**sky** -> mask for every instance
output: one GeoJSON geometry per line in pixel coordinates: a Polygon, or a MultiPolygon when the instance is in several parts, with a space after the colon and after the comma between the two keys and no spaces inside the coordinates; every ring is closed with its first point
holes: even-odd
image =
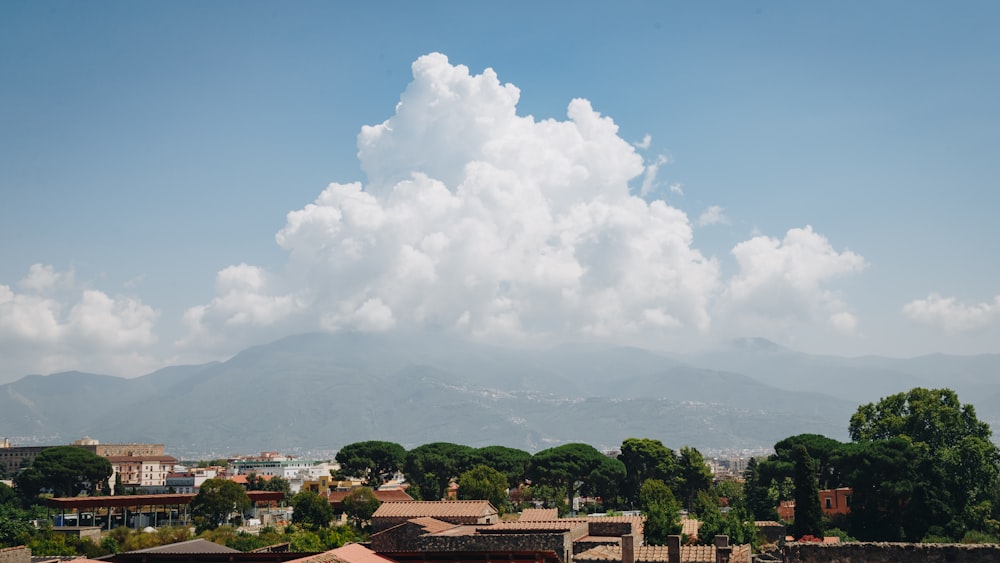
{"type": "Polygon", "coordinates": [[[715,349],[738,337],[763,337],[802,352],[847,356],[1000,353],[1000,235],[993,216],[1000,207],[1000,5],[995,2],[385,2],[62,2],[8,0],[0,6],[0,381],[73,369],[133,378],[166,365],[223,360],[247,347],[309,331],[440,332],[514,347],[586,342],[639,346],[668,353],[715,349]]]}

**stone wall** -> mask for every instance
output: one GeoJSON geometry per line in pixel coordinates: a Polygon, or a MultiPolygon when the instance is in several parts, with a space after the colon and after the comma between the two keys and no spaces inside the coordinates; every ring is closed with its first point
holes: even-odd
{"type": "Polygon", "coordinates": [[[456,536],[425,536],[420,539],[420,551],[431,552],[493,552],[516,551],[552,551],[556,553],[562,562],[571,561],[572,543],[566,533],[542,533],[540,534],[500,534],[456,536]]]}
{"type": "MultiPolygon", "coordinates": [[[[640,530],[634,530],[631,522],[621,522],[619,521],[603,522],[598,519],[592,519],[588,521],[589,531],[589,535],[593,536],[612,537],[620,537],[627,534],[638,534],[640,530]]],[[[643,538],[638,538],[640,543],[643,538]]]]}
{"type": "Polygon", "coordinates": [[[785,563],[970,563],[994,563],[1000,560],[1000,544],[969,545],[957,544],[870,543],[856,542],[837,544],[802,543],[787,543],[782,549],[785,563]]]}
{"type": "Polygon", "coordinates": [[[31,550],[24,546],[18,546],[20,547],[0,548],[0,563],[31,563],[31,550]]]}

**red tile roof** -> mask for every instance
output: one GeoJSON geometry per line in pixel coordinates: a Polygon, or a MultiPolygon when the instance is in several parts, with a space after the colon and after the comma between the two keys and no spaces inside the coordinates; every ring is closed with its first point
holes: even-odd
{"type": "Polygon", "coordinates": [[[520,521],[541,521],[554,520],[558,519],[558,510],[554,508],[549,509],[539,508],[530,508],[522,511],[518,519],[520,521]]]}
{"type": "MultiPolygon", "coordinates": [[[[599,546],[574,556],[574,561],[581,562],[621,562],[621,546],[599,546]]],[[[681,546],[681,563],[714,563],[716,559],[716,547],[712,546],[694,545],[696,546],[681,546]]],[[[640,563],[664,563],[668,561],[668,546],[636,546],[635,551],[635,562],[640,563]]],[[[750,563],[751,545],[733,546],[730,563],[750,563]]]]}
{"type": "Polygon", "coordinates": [[[373,515],[373,518],[397,518],[442,517],[473,517],[478,518],[490,514],[496,514],[497,510],[489,501],[481,500],[455,501],[414,501],[395,501],[383,502],[373,515]]]}
{"type": "MultiPolygon", "coordinates": [[[[399,489],[393,489],[389,490],[374,490],[373,492],[376,499],[383,503],[390,502],[413,501],[412,497],[403,490],[399,489]]],[[[329,499],[331,504],[338,505],[342,503],[344,498],[352,491],[343,491],[335,490],[329,492],[329,499]]]]}
{"type": "Polygon", "coordinates": [[[315,555],[289,561],[285,563],[393,563],[392,561],[359,544],[346,544],[348,545],[315,555]]]}
{"type": "Polygon", "coordinates": [[[458,525],[438,520],[428,517],[422,517],[420,518],[416,518],[409,521],[422,527],[423,531],[426,533],[438,533],[458,526],[458,525]]]}

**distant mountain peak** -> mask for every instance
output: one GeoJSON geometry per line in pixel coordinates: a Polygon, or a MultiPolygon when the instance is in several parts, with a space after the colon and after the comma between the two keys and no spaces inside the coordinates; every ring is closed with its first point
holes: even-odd
{"type": "Polygon", "coordinates": [[[746,351],[771,353],[790,352],[791,350],[766,338],[760,337],[743,337],[733,339],[730,344],[730,347],[735,350],[746,351]]]}

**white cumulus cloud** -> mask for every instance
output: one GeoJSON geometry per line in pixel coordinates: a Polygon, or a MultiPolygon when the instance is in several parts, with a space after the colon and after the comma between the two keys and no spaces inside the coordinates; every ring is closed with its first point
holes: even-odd
{"type": "Polygon", "coordinates": [[[783,239],[761,236],[756,236],[735,246],[731,251],[739,266],[739,272],[727,284],[724,305],[742,314],[783,323],[806,322],[824,319],[838,331],[849,332],[855,329],[858,321],[838,295],[826,286],[836,278],[861,272],[866,266],[865,258],[849,250],[837,251],[825,237],[807,226],[789,230],[783,239]]]}
{"type": "Polygon", "coordinates": [[[0,285],[0,351],[5,379],[11,379],[30,373],[49,373],[53,371],[75,369],[126,375],[136,375],[156,365],[156,361],[148,352],[156,342],[155,325],[159,312],[135,298],[123,295],[112,296],[98,290],[78,286],[73,271],[59,272],[49,265],[35,264],[18,284],[19,293],[7,285],[0,285]]]}
{"type": "Polygon", "coordinates": [[[937,327],[950,332],[962,332],[985,328],[1000,321],[1000,295],[994,297],[993,301],[974,304],[966,304],[953,297],[946,297],[932,293],[925,299],[917,299],[906,304],[902,310],[905,316],[911,320],[925,325],[937,327]]]}
{"type": "MultiPolygon", "coordinates": [[[[727,285],[720,277],[720,264],[694,247],[692,222],[685,212],[660,200],[647,200],[665,156],[647,162],[618,133],[618,126],[583,99],[569,101],[566,119],[537,119],[516,114],[520,91],[488,69],[477,75],[437,53],[419,58],[412,66],[413,77],[390,118],[363,128],[358,137],[358,157],[365,181],[329,184],[313,202],[289,213],[275,240],[289,255],[283,270],[270,272],[243,263],[218,273],[215,298],[186,312],[187,336],[177,342],[179,352],[234,352],[252,342],[276,338],[293,331],[444,330],[505,342],[543,342],[547,339],[597,338],[640,344],[660,344],[711,332],[720,299],[729,315],[799,320],[851,332],[859,321],[827,286],[833,278],[862,270],[864,259],[848,251],[838,252],[810,227],[790,230],[783,240],[759,236],[732,249],[741,271],[727,285]],[[629,190],[641,178],[638,196],[629,190]]],[[[715,206],[698,219],[701,225],[726,221],[722,207],[715,206]]],[[[681,184],[672,184],[668,191],[683,195],[681,184]]]]}
{"type": "Polygon", "coordinates": [[[710,324],[709,305],[720,284],[718,263],[692,247],[692,224],[685,213],[660,201],[648,202],[629,193],[629,182],[643,174],[653,175],[662,158],[647,166],[631,144],[619,137],[617,125],[581,98],[569,102],[566,121],[517,116],[520,92],[514,85],[501,83],[491,68],[475,75],[440,54],[430,54],[413,63],[413,79],[401,97],[394,115],[380,124],[363,127],[358,139],[359,160],[367,182],[331,183],[312,203],[290,213],[276,240],[290,255],[285,271],[268,276],[246,264],[217,284],[215,300],[186,312],[191,336],[180,342],[181,348],[253,327],[263,334],[273,325],[289,322],[301,330],[383,330],[402,327],[430,327],[498,338],[526,339],[549,335],[596,335],[618,337],[651,331],[707,330],[710,324]]]}

